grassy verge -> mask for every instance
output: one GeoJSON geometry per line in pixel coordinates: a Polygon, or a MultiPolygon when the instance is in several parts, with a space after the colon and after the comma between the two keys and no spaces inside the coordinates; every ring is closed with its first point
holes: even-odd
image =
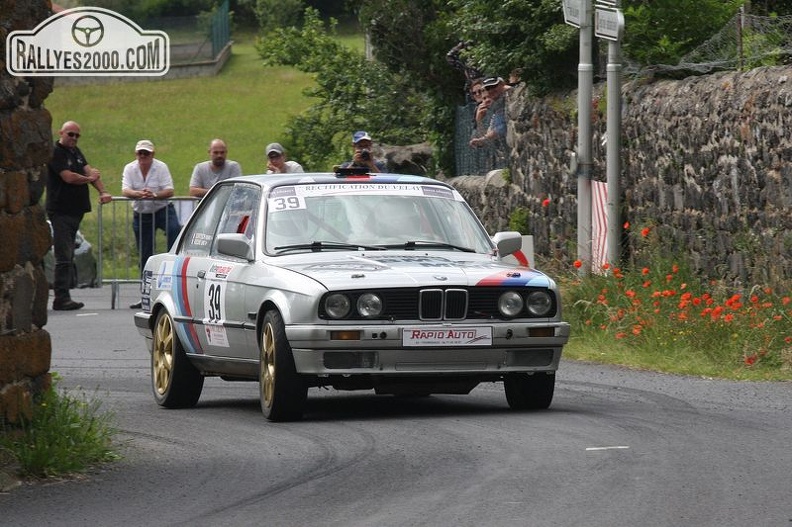
{"type": "Polygon", "coordinates": [[[16,471],[20,476],[38,478],[57,476],[81,472],[95,464],[113,460],[119,457],[113,448],[112,438],[115,432],[112,413],[103,411],[101,402],[97,397],[78,392],[59,390],[54,385],[35,402],[32,418],[15,427],[6,424],[0,430],[0,457],[12,460],[10,465],[16,465],[16,471]]]}

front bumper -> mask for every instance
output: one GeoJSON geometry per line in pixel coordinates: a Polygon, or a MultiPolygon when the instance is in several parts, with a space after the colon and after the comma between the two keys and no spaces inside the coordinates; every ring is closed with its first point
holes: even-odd
{"type": "MultiPolygon", "coordinates": [[[[484,346],[404,346],[402,334],[406,327],[414,330],[417,326],[378,325],[361,327],[318,326],[290,326],[285,329],[291,346],[297,371],[302,374],[321,375],[354,375],[367,374],[390,375],[423,374],[493,374],[546,371],[557,371],[563,347],[569,339],[569,325],[563,321],[543,324],[508,323],[491,325],[492,337],[491,344],[484,346]],[[348,331],[360,331],[359,340],[336,340],[333,335],[344,334],[348,331]]],[[[457,327],[453,325],[424,326],[427,330],[457,327]]]]}

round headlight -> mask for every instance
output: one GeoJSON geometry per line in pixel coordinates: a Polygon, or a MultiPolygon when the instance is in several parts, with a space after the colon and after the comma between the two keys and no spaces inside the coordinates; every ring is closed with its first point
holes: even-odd
{"type": "Polygon", "coordinates": [[[527,295],[527,306],[530,313],[535,316],[545,316],[549,314],[552,308],[553,304],[551,296],[547,291],[534,291],[527,295]]]}
{"type": "Polygon", "coordinates": [[[351,309],[351,304],[350,300],[345,294],[335,293],[327,296],[324,303],[325,311],[330,318],[337,319],[345,318],[349,313],[351,309]]]}
{"type": "Polygon", "coordinates": [[[501,295],[498,301],[498,308],[501,314],[507,317],[515,317],[522,311],[524,304],[521,295],[514,291],[508,291],[501,294],[501,295]]]}
{"type": "Polygon", "coordinates": [[[371,293],[363,293],[358,299],[356,305],[357,311],[362,317],[369,318],[374,318],[380,316],[383,310],[383,305],[382,300],[378,295],[371,293]]]}

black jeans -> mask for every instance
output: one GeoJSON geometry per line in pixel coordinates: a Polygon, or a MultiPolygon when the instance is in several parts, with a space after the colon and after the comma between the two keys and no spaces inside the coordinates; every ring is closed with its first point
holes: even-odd
{"type": "Polygon", "coordinates": [[[145,213],[143,214],[135,212],[133,216],[133,229],[140,254],[140,269],[141,275],[148,259],[154,252],[154,245],[156,229],[159,229],[166,233],[167,243],[167,249],[171,248],[181,228],[175,208],[171,203],[153,213],[145,213]]]}
{"type": "Polygon", "coordinates": [[[75,243],[75,237],[82,219],[83,215],[70,215],[58,213],[47,213],[52,226],[55,264],[53,274],[54,299],[57,304],[70,300],[70,290],[75,284],[76,279],[74,263],[75,243]]]}

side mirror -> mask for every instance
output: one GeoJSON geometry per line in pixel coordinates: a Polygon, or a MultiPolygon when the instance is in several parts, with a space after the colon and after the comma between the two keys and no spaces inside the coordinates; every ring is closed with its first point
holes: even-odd
{"type": "Polygon", "coordinates": [[[250,262],[254,260],[252,243],[244,234],[234,233],[225,233],[217,235],[217,249],[219,253],[225,255],[243,259],[250,262]]]}
{"type": "Polygon", "coordinates": [[[498,255],[502,258],[514,253],[522,248],[522,235],[516,231],[503,231],[495,234],[492,238],[497,247],[498,255]]]}

